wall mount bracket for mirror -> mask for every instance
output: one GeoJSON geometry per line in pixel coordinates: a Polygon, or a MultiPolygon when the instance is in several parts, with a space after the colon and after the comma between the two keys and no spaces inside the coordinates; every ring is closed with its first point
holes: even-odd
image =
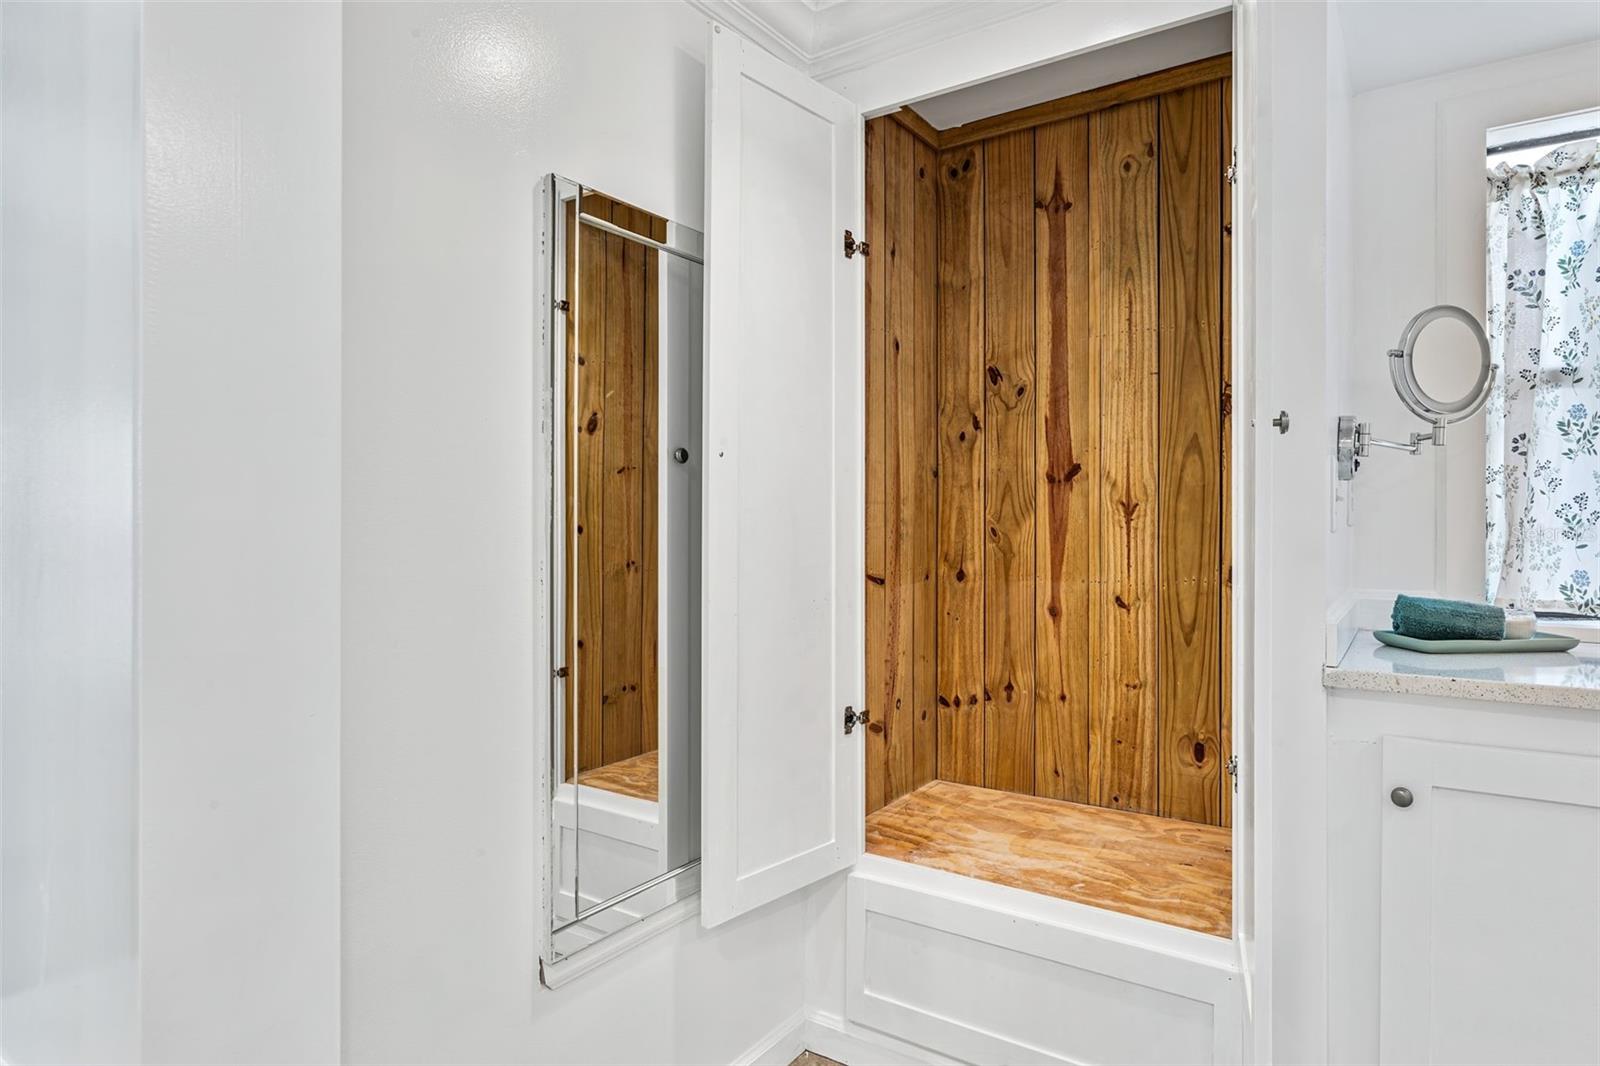
{"type": "Polygon", "coordinates": [[[1339,415],[1336,440],[1337,472],[1339,480],[1351,481],[1359,467],[1359,460],[1376,447],[1419,454],[1424,441],[1441,448],[1445,443],[1447,427],[1477,413],[1488,399],[1495,374],[1487,336],[1475,316],[1459,306],[1440,304],[1418,312],[1405,326],[1398,345],[1387,352],[1391,379],[1397,394],[1407,409],[1432,427],[1425,433],[1411,432],[1408,442],[1391,441],[1373,436],[1369,422],[1358,421],[1354,415],[1339,415]],[[1480,354],[1479,372],[1475,383],[1466,395],[1454,401],[1442,401],[1428,394],[1419,383],[1415,370],[1415,349],[1422,330],[1436,319],[1455,319],[1468,327],[1477,342],[1480,354]]]}

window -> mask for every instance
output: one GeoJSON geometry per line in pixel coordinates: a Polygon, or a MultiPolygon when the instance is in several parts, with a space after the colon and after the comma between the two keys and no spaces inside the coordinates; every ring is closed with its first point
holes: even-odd
{"type": "Polygon", "coordinates": [[[1547,612],[1600,615],[1600,251],[1600,109],[1490,130],[1487,208],[1487,330],[1497,377],[1487,407],[1485,485],[1487,515],[1486,596],[1493,603],[1547,612]]]}

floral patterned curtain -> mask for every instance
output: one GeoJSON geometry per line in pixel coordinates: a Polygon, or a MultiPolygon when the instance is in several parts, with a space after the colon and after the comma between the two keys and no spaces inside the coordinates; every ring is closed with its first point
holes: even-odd
{"type": "Polygon", "coordinates": [[[1487,217],[1488,301],[1487,328],[1497,377],[1487,406],[1486,489],[1486,596],[1489,602],[1528,609],[1600,614],[1600,308],[1600,141],[1588,141],[1557,148],[1531,166],[1501,164],[1490,170],[1487,217]]]}

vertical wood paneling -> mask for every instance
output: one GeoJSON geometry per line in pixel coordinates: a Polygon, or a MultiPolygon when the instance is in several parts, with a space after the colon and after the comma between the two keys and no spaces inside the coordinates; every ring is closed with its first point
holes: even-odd
{"type": "Polygon", "coordinates": [[[1228,752],[1227,343],[1226,82],[1215,82],[936,152],[890,121],[867,124],[867,236],[875,252],[867,262],[867,564],[868,700],[875,717],[867,742],[869,811],[936,777],[964,783],[1226,824],[1229,794],[1222,764],[1228,752]]]}
{"type": "MultiPolygon", "coordinates": [[[[886,479],[887,443],[885,433],[886,367],[885,345],[887,292],[885,263],[887,255],[870,255],[865,259],[866,341],[866,419],[865,562],[866,698],[869,711],[879,715],[890,705],[886,668],[889,652],[886,591],[886,479]]],[[[880,117],[867,123],[865,133],[865,217],[869,247],[885,250],[885,135],[889,120],[880,117]]],[[[885,805],[887,761],[882,733],[869,728],[865,737],[865,800],[868,813],[885,805]]]]}
{"type": "Polygon", "coordinates": [[[1091,706],[1091,798],[1100,805],[1151,813],[1157,807],[1157,603],[1156,586],[1158,358],[1156,101],[1146,100],[1111,108],[1091,115],[1091,189],[1094,327],[1101,378],[1101,480],[1094,523],[1095,592],[1091,615],[1094,684],[1091,706]]]}
{"type": "Polygon", "coordinates": [[[1035,540],[1034,314],[1033,133],[1029,130],[985,141],[985,427],[985,783],[988,787],[1023,792],[1033,791],[1034,614],[1035,540]]]}
{"type": "Polygon", "coordinates": [[[984,784],[984,708],[979,699],[984,687],[984,548],[982,504],[984,497],[984,403],[983,372],[984,304],[984,174],[982,145],[940,153],[937,160],[938,253],[937,257],[938,421],[937,567],[936,571],[937,631],[938,777],[972,786],[984,784]]]}
{"type": "MultiPolygon", "coordinates": [[[[604,513],[601,545],[603,621],[609,633],[601,648],[601,697],[602,759],[608,763],[639,754],[643,749],[643,715],[640,700],[642,641],[641,633],[642,587],[639,568],[642,552],[642,425],[644,340],[643,257],[647,249],[621,236],[606,235],[605,372],[602,505],[604,513]]],[[[625,226],[633,223],[631,208],[620,204],[614,206],[611,221],[625,226]]]]}
{"type": "Polygon", "coordinates": [[[913,335],[915,390],[913,426],[916,458],[913,497],[913,620],[912,789],[933,780],[937,772],[936,656],[937,617],[933,576],[936,565],[937,499],[937,380],[936,323],[937,220],[933,151],[921,140],[913,140],[915,253],[911,264],[915,307],[913,335]]]}
{"type": "MultiPolygon", "coordinates": [[[[568,384],[566,429],[568,453],[574,460],[566,500],[568,652],[566,772],[571,776],[574,745],[579,769],[586,771],[655,749],[658,717],[657,415],[659,338],[658,252],[578,223],[573,205],[567,207],[568,384]]],[[[588,191],[583,196],[583,212],[658,239],[665,237],[666,220],[588,191]]]]}
{"type": "Polygon", "coordinates": [[[886,606],[889,647],[887,674],[890,696],[881,715],[869,727],[883,736],[886,762],[886,802],[909,791],[913,764],[914,531],[918,456],[915,435],[917,393],[915,339],[916,318],[914,260],[916,245],[915,192],[910,177],[913,153],[911,133],[893,122],[885,128],[886,188],[885,192],[887,317],[885,430],[887,443],[885,496],[889,520],[885,550],[886,606]]]}
{"type": "MultiPolygon", "coordinates": [[[[603,507],[600,487],[604,481],[605,318],[607,269],[606,236],[594,227],[578,225],[578,287],[573,312],[577,320],[576,389],[577,410],[575,479],[571,489],[575,496],[576,586],[575,672],[577,695],[576,745],[580,772],[602,765],[603,611],[603,507]]],[[[593,194],[583,196],[583,212],[609,219],[611,202],[593,194]]]]}
{"type": "Polygon", "coordinates": [[[1037,546],[1035,622],[1035,794],[1081,802],[1089,800],[1089,654],[1090,504],[1096,479],[1099,427],[1096,364],[1089,347],[1089,238],[1088,117],[1038,127],[1035,133],[1036,348],[1037,354],[1037,546]]]}
{"type": "MultiPolygon", "coordinates": [[[[1220,756],[1225,762],[1232,754],[1232,602],[1233,582],[1231,473],[1232,463],[1232,358],[1231,335],[1232,317],[1231,298],[1232,230],[1232,187],[1224,181],[1219,190],[1222,238],[1221,285],[1219,342],[1221,354],[1222,395],[1220,435],[1221,469],[1221,554],[1220,573],[1222,589],[1219,647],[1221,685],[1219,715],[1220,756]]],[[[1232,84],[1230,79],[1223,79],[1221,94],[1221,161],[1224,167],[1230,165],[1232,157],[1232,84]]],[[[1221,781],[1221,802],[1220,825],[1231,825],[1233,782],[1225,773],[1221,781]]]]}
{"type": "Polygon", "coordinates": [[[1216,82],[1163,95],[1159,104],[1159,247],[1160,341],[1158,563],[1159,814],[1196,821],[1215,822],[1220,819],[1220,695],[1221,425],[1222,381],[1220,336],[1221,217],[1221,86],[1216,82]]]}

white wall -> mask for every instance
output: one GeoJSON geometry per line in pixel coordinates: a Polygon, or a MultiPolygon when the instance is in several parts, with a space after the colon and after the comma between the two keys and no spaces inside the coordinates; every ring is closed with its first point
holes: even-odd
{"type": "Polygon", "coordinates": [[[144,1058],[153,1062],[329,1062],[339,1053],[340,383],[340,12],[322,4],[151,3],[144,8],[145,176],[141,484],[140,929],[144,1058]]]}
{"type": "Polygon", "coordinates": [[[708,933],[686,924],[554,993],[538,988],[534,730],[547,687],[532,676],[530,648],[545,637],[533,587],[534,526],[548,520],[535,485],[535,184],[554,170],[701,229],[705,23],[687,4],[350,4],[344,9],[343,750],[345,1053],[351,1061],[728,1062],[802,1008],[804,900],[785,901],[708,933]]]}
{"type": "Polygon", "coordinates": [[[0,9],[0,513],[0,882],[0,1057],[14,1062],[129,1061],[138,1049],[135,1010],[137,785],[135,670],[135,456],[138,352],[139,12],[135,5],[7,5],[0,9]]]}
{"type": "MultiPolygon", "coordinates": [[[[1482,318],[1485,307],[1484,254],[1484,134],[1497,125],[1600,105],[1600,41],[1366,91],[1354,98],[1350,154],[1354,165],[1353,254],[1357,269],[1350,327],[1353,410],[1380,435],[1399,440],[1424,425],[1402,407],[1389,382],[1385,355],[1412,314],[1434,303],[1457,303],[1482,318]]],[[[1483,595],[1483,414],[1453,429],[1443,450],[1426,447],[1419,457],[1384,452],[1365,459],[1356,481],[1353,582],[1359,589],[1432,591],[1477,599],[1483,595]]],[[[1471,343],[1459,350],[1465,391],[1477,366],[1471,343]]],[[[1456,5],[1454,19],[1475,18],[1472,5],[1456,5]]],[[[1481,34],[1495,33],[1486,13],[1481,34]]]]}

